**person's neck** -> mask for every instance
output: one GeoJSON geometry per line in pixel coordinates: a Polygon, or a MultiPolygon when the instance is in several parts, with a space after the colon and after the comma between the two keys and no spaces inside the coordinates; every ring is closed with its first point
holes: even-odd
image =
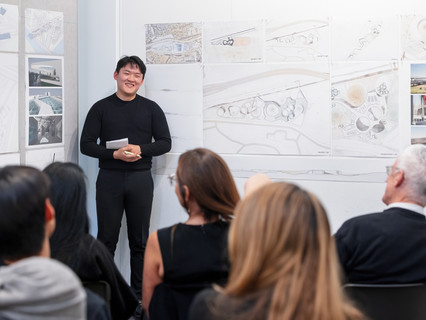
{"type": "Polygon", "coordinates": [[[120,100],[125,101],[132,101],[134,98],[135,100],[136,94],[131,96],[125,95],[124,95],[121,93],[117,91],[116,94],[116,95],[120,100]]]}

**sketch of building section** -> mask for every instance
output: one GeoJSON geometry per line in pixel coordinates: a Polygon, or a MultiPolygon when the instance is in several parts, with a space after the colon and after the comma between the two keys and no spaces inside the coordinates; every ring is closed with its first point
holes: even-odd
{"type": "Polygon", "coordinates": [[[0,3],[0,51],[11,51],[18,52],[18,6],[0,3]]]}
{"type": "Polygon", "coordinates": [[[257,21],[237,22],[208,22],[204,23],[203,32],[203,52],[204,50],[203,61],[206,63],[221,63],[244,62],[259,62],[263,61],[264,36],[264,29],[262,21],[257,21]]]}
{"type": "Polygon", "coordinates": [[[63,118],[61,114],[57,116],[30,116],[28,122],[28,135],[27,133],[28,141],[28,146],[38,146],[56,144],[63,144],[63,118]]]}
{"type": "Polygon", "coordinates": [[[26,74],[28,78],[27,82],[30,87],[61,87],[63,83],[63,57],[41,56],[27,56],[26,63],[26,74]]]}
{"type": "Polygon", "coordinates": [[[389,157],[394,157],[398,152],[397,147],[399,143],[398,112],[398,66],[395,62],[381,63],[337,63],[333,64],[331,75],[331,104],[332,116],[333,156],[389,157]]]}
{"type": "Polygon", "coordinates": [[[18,113],[19,108],[18,105],[18,54],[12,53],[0,53],[0,89],[1,87],[0,96],[0,153],[19,152],[19,136],[18,113]]]}
{"type": "Polygon", "coordinates": [[[311,180],[345,182],[385,182],[387,177],[385,169],[385,166],[392,165],[394,159],[384,158],[349,158],[317,157],[313,162],[312,157],[307,157],[293,156],[293,157],[250,155],[230,155],[224,154],[223,157],[233,174],[234,178],[247,178],[259,172],[267,174],[272,180],[285,181],[311,180]]]}
{"type": "Polygon", "coordinates": [[[426,60],[426,15],[401,15],[401,34],[402,60],[426,60]]]}
{"type": "Polygon", "coordinates": [[[29,94],[27,103],[29,115],[48,115],[63,114],[62,88],[29,88],[29,94]]]}
{"type": "Polygon", "coordinates": [[[305,64],[298,64],[294,63],[290,65],[235,65],[205,66],[203,113],[204,146],[215,150],[220,153],[312,155],[327,155],[330,151],[330,114],[328,106],[329,75],[327,63],[305,64]]]}
{"type": "Polygon", "coordinates": [[[39,150],[30,150],[26,151],[25,156],[25,163],[26,165],[35,167],[41,170],[45,168],[48,165],[54,162],[62,162],[65,160],[64,153],[64,147],[60,147],[58,148],[51,148],[39,150]]]}
{"type": "Polygon", "coordinates": [[[273,20],[266,21],[265,36],[265,62],[305,61],[327,60],[329,56],[329,22],[327,17],[323,19],[316,19],[296,20],[292,21],[288,20],[283,21],[273,20]]]}
{"type": "Polygon", "coordinates": [[[149,24],[145,25],[146,41],[146,60],[148,64],[176,64],[199,63],[201,62],[202,50],[202,39],[201,35],[202,25],[201,23],[165,23],[161,24],[149,24]]]}
{"type": "Polygon", "coordinates": [[[202,146],[202,105],[203,101],[202,92],[202,69],[201,65],[150,65],[147,78],[145,82],[145,96],[150,99],[156,101],[161,107],[165,113],[169,126],[172,138],[172,152],[182,152],[195,147],[202,146]]]}
{"type": "Polygon", "coordinates": [[[382,17],[378,18],[374,17],[369,18],[355,17],[333,17],[331,25],[332,35],[332,61],[371,61],[378,60],[385,61],[398,59],[399,51],[398,42],[399,20],[397,16],[391,17],[382,17]]]}
{"type": "Polygon", "coordinates": [[[59,12],[42,10],[27,8],[25,11],[25,33],[26,53],[33,53],[61,55],[64,55],[64,17],[63,12],[59,12]]]}

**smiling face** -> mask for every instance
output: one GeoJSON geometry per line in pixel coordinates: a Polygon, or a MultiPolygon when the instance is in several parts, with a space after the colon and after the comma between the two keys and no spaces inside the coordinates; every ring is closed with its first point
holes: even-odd
{"type": "Polygon", "coordinates": [[[120,69],[118,73],[114,71],[114,78],[117,82],[117,95],[120,99],[125,101],[129,101],[134,99],[138,90],[142,84],[144,79],[142,74],[138,66],[134,64],[129,63],[120,69]]]}

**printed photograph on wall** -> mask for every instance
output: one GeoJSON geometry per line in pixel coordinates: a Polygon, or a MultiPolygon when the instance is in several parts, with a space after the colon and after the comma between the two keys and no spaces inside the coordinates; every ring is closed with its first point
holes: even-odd
{"type": "Polygon", "coordinates": [[[56,58],[50,57],[46,57],[32,56],[28,58],[27,63],[28,85],[31,87],[62,87],[62,77],[63,57],[57,57],[56,58]]]}
{"type": "Polygon", "coordinates": [[[64,55],[64,17],[63,12],[59,12],[42,10],[27,8],[25,11],[25,48],[27,53],[34,53],[45,54],[60,55],[64,55]]]}
{"type": "Polygon", "coordinates": [[[57,144],[63,144],[63,138],[64,95],[63,80],[63,57],[38,56],[27,56],[26,62],[27,88],[26,100],[27,127],[27,147],[57,144]]]}
{"type": "Polygon", "coordinates": [[[425,144],[426,146],[426,125],[424,126],[412,126],[411,129],[411,144],[425,144]]]}
{"type": "Polygon", "coordinates": [[[422,63],[412,63],[411,66],[410,82],[411,90],[410,89],[411,94],[425,94],[426,92],[426,64],[422,63]]]}
{"type": "Polygon", "coordinates": [[[18,6],[0,3],[0,51],[7,51],[18,52],[18,6]]]}

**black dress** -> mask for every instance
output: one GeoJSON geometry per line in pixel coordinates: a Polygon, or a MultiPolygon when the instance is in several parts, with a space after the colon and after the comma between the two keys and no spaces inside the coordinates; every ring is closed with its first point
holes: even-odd
{"type": "Polygon", "coordinates": [[[158,230],[158,237],[164,268],[163,282],[155,287],[149,308],[151,320],[168,320],[172,319],[181,320],[186,320],[191,302],[196,294],[203,289],[211,287],[213,283],[225,285],[229,271],[229,263],[227,249],[227,236],[229,228],[229,224],[221,221],[202,225],[193,225],[179,224],[166,228],[158,230]]]}

